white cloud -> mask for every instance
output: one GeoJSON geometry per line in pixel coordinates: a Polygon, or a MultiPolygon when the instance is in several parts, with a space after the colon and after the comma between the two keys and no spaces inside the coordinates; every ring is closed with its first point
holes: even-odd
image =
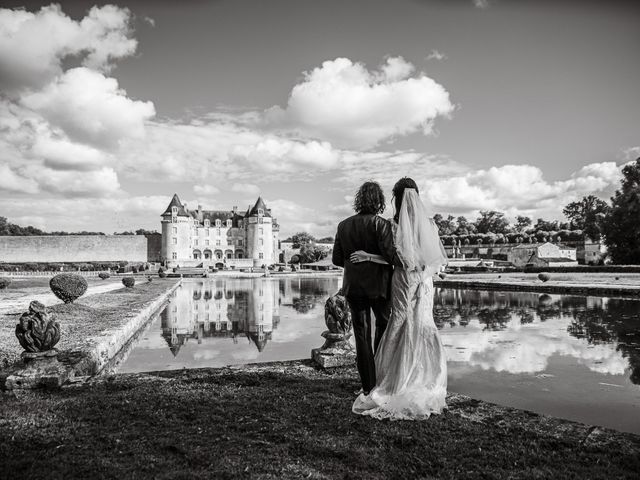
{"type": "Polygon", "coordinates": [[[447,55],[435,49],[432,49],[430,53],[427,55],[426,60],[436,60],[440,61],[448,59],[447,55]]]}
{"type": "Polygon", "coordinates": [[[390,57],[379,71],[369,72],[363,64],[353,62],[346,57],[323,62],[322,66],[305,73],[304,80],[292,89],[286,108],[274,107],[266,112],[266,122],[274,127],[289,128],[311,137],[327,141],[338,147],[363,149],[370,148],[384,141],[417,132],[430,134],[435,117],[449,115],[454,108],[444,87],[422,73],[414,77],[409,77],[415,68],[401,57],[390,57]]]}
{"type": "Polygon", "coordinates": [[[550,182],[544,179],[540,168],[529,165],[509,165],[468,172],[463,175],[424,180],[424,192],[432,202],[437,210],[444,212],[475,211],[485,209],[494,209],[514,213],[525,211],[544,211],[558,218],[564,205],[585,195],[594,194],[606,197],[617,185],[621,177],[620,167],[613,162],[602,162],[588,165],[573,173],[569,179],[550,182]]]}
{"type": "Polygon", "coordinates": [[[91,170],[99,168],[108,161],[106,154],[100,150],[86,145],[75,143],[63,138],[55,139],[44,135],[35,139],[31,152],[33,156],[44,160],[44,165],[53,169],[66,170],[91,170]]]}
{"type": "Polygon", "coordinates": [[[156,113],[152,102],[135,101],[128,98],[125,91],[118,88],[118,80],[106,77],[100,73],[83,67],[78,67],[67,71],[40,91],[24,95],[21,100],[22,105],[41,114],[52,125],[63,129],[68,136],[75,140],[105,147],[116,147],[123,138],[144,136],[144,122],[156,113]]]}
{"type": "Polygon", "coordinates": [[[73,20],[63,13],[59,5],[52,4],[41,8],[38,12],[33,13],[22,10],[0,9],[0,73],[0,84],[11,87],[42,86],[55,76],[62,73],[62,62],[69,57],[80,57],[84,66],[109,72],[114,60],[132,55],[137,48],[137,40],[130,38],[130,11],[109,4],[101,7],[94,6],[82,20],[78,21],[73,20]]]}
{"type": "Polygon", "coordinates": [[[105,167],[98,170],[86,171],[55,170],[39,166],[27,166],[23,171],[28,177],[37,181],[40,188],[46,191],[68,195],[80,195],[90,197],[98,197],[119,192],[120,186],[117,174],[113,169],[105,167]]]}
{"type": "Polygon", "coordinates": [[[33,179],[24,177],[15,172],[5,164],[0,164],[0,190],[3,190],[11,192],[36,193],[38,192],[38,184],[33,179]]]}
{"type": "Polygon", "coordinates": [[[234,183],[231,187],[231,191],[234,192],[243,194],[248,195],[260,195],[260,188],[256,185],[252,184],[234,183]]]}
{"type": "Polygon", "coordinates": [[[254,170],[270,173],[288,174],[296,171],[312,169],[314,171],[332,169],[337,165],[338,157],[328,142],[319,142],[315,141],[301,142],[271,137],[251,145],[238,145],[230,150],[230,159],[248,166],[254,170]]]}
{"type": "Polygon", "coordinates": [[[208,196],[212,196],[217,194],[221,191],[218,188],[212,185],[195,185],[193,190],[197,194],[195,195],[208,196]]]}

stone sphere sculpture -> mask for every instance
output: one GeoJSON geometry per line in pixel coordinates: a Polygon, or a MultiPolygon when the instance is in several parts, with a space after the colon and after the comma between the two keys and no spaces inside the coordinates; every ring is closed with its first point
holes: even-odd
{"type": "Polygon", "coordinates": [[[71,303],[84,294],[88,287],[86,279],[80,275],[68,273],[63,273],[55,276],[50,280],[49,284],[52,291],[55,295],[65,303],[71,303]]]}
{"type": "Polygon", "coordinates": [[[29,306],[29,310],[21,315],[19,322],[16,326],[15,333],[19,342],[26,352],[36,353],[51,350],[57,344],[60,339],[60,326],[47,314],[45,305],[37,301],[32,301],[29,306]]]}

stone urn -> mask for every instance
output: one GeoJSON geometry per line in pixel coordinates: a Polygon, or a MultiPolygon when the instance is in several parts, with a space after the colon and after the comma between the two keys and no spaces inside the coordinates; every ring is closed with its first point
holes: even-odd
{"type": "Polygon", "coordinates": [[[6,389],[24,389],[42,387],[60,387],[69,377],[67,370],[57,359],[58,352],[54,347],[60,339],[60,325],[47,313],[45,305],[37,301],[32,301],[27,312],[22,314],[14,331],[20,344],[25,350],[22,354],[24,366],[16,368],[3,379],[6,389]]]}
{"type": "Polygon", "coordinates": [[[325,339],[324,346],[312,350],[312,360],[320,366],[324,368],[335,367],[344,365],[353,364],[356,356],[354,347],[349,340],[352,334],[352,324],[351,313],[345,298],[341,290],[326,300],[325,307],[325,322],[328,329],[321,334],[325,339]]]}

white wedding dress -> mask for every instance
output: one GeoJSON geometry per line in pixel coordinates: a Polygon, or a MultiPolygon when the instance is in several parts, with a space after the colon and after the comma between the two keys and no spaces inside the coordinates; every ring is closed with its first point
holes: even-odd
{"type": "Polygon", "coordinates": [[[434,290],[432,276],[447,261],[430,214],[413,189],[405,189],[398,225],[394,230],[394,240],[403,265],[394,269],[391,294],[392,314],[375,357],[376,385],[368,395],[360,394],[353,404],[352,411],[357,414],[370,416],[379,419],[407,420],[426,419],[432,414],[439,414],[446,405],[447,375],[446,355],[433,318],[433,300],[434,290]]]}

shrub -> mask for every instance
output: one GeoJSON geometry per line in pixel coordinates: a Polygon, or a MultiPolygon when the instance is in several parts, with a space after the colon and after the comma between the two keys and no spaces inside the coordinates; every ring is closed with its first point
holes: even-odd
{"type": "Polygon", "coordinates": [[[152,282],[153,279],[152,278],[149,274],[147,277],[147,281],[150,282],[152,282]]]}
{"type": "Polygon", "coordinates": [[[50,280],[49,284],[52,291],[55,295],[65,303],[71,303],[81,296],[86,292],[88,285],[86,279],[80,275],[69,273],[63,273],[55,276],[50,280]]]}
{"type": "Polygon", "coordinates": [[[104,272],[100,272],[98,275],[99,278],[103,280],[106,279],[110,278],[110,277],[109,273],[104,272]]]}
{"type": "Polygon", "coordinates": [[[6,289],[11,283],[11,279],[7,277],[0,277],[0,290],[6,289]]]}
{"type": "Polygon", "coordinates": [[[165,278],[166,276],[165,270],[161,267],[160,267],[158,271],[158,276],[161,278],[165,278]]]}
{"type": "Polygon", "coordinates": [[[131,269],[132,273],[136,274],[137,272],[138,274],[138,268],[135,266],[134,265],[131,269]]]}
{"type": "Polygon", "coordinates": [[[539,273],[538,275],[538,279],[539,279],[543,282],[548,282],[546,281],[550,280],[550,275],[547,273],[539,273]]]}
{"type": "Polygon", "coordinates": [[[122,282],[125,287],[129,288],[133,288],[133,287],[135,284],[135,278],[132,276],[127,276],[123,278],[122,277],[122,282]]]}

